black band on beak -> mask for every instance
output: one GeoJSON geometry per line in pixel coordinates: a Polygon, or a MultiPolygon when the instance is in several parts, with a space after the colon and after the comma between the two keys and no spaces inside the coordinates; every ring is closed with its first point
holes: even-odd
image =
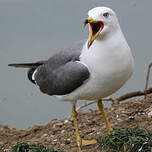
{"type": "Polygon", "coordinates": [[[89,23],[88,19],[85,19],[84,23],[85,25],[89,23]]]}

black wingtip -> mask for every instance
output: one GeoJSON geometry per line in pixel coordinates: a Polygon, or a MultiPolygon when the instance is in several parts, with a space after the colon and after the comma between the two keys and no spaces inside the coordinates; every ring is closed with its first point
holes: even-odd
{"type": "Polygon", "coordinates": [[[8,66],[19,68],[36,68],[41,65],[45,63],[42,61],[39,62],[31,63],[16,63],[8,64],[8,66]]]}
{"type": "Polygon", "coordinates": [[[13,67],[19,68],[23,68],[23,65],[17,64],[8,64],[8,66],[13,67]]]}
{"type": "Polygon", "coordinates": [[[25,68],[29,68],[31,67],[27,64],[18,63],[14,63],[12,64],[8,64],[8,66],[15,67],[25,68]]]}
{"type": "Polygon", "coordinates": [[[8,64],[8,66],[14,66],[14,64],[8,64]]]}

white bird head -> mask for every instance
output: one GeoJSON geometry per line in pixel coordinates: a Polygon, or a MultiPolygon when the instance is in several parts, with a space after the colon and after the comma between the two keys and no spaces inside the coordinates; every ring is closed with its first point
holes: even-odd
{"type": "Polygon", "coordinates": [[[110,33],[117,30],[117,29],[121,29],[120,28],[115,12],[111,9],[107,7],[97,7],[92,9],[88,12],[88,16],[90,16],[86,19],[84,23],[84,27],[87,25],[85,24],[89,24],[89,31],[88,48],[92,45],[92,44],[94,40],[99,38],[103,37],[109,33],[110,33]]]}

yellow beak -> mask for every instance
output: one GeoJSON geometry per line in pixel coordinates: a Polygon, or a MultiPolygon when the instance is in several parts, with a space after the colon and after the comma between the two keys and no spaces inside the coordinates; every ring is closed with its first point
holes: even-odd
{"type": "Polygon", "coordinates": [[[91,18],[87,18],[84,23],[84,29],[89,22],[90,27],[89,30],[88,46],[89,49],[90,47],[94,41],[99,35],[104,26],[103,22],[99,21],[96,21],[91,18]]]}

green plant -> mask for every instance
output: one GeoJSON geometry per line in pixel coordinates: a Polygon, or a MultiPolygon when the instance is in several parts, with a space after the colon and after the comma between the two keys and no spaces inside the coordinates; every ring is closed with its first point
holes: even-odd
{"type": "Polygon", "coordinates": [[[64,151],[56,150],[50,150],[45,147],[42,145],[36,144],[22,143],[18,143],[12,147],[10,151],[11,152],[62,152],[64,151]]]}
{"type": "Polygon", "coordinates": [[[152,146],[152,133],[151,133],[145,129],[138,127],[134,127],[136,128],[127,128],[113,129],[115,130],[111,133],[103,137],[100,137],[98,141],[99,145],[99,147],[103,150],[110,152],[120,152],[118,151],[125,152],[151,152],[152,146]]]}

